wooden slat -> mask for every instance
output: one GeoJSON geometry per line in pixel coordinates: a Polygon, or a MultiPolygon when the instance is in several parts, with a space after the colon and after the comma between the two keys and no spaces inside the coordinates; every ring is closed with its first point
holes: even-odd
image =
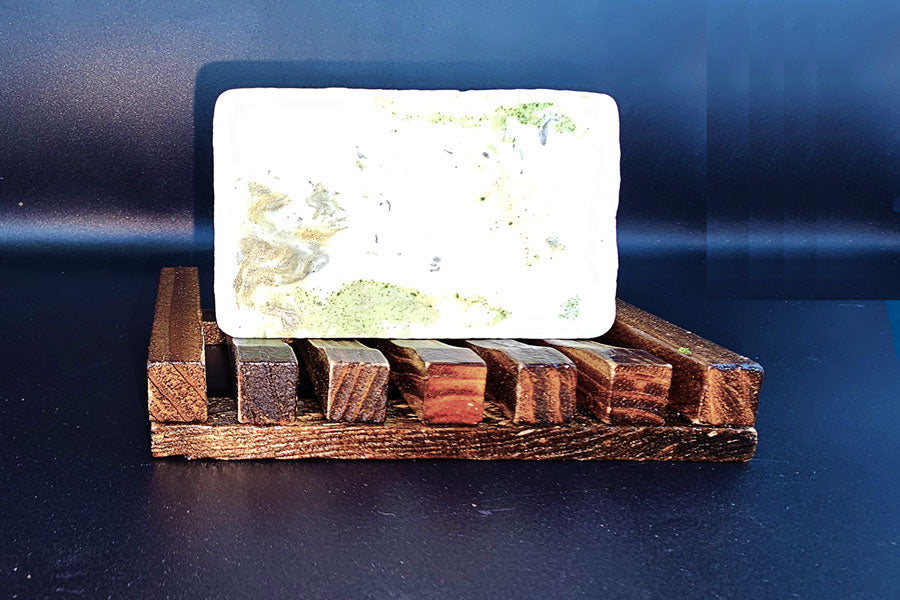
{"type": "Polygon", "coordinates": [[[475,351],[487,364],[486,396],[501,406],[514,423],[543,424],[556,424],[568,422],[574,414],[576,401],[576,369],[572,361],[557,350],[547,347],[530,345],[513,340],[467,340],[466,345],[475,351]]]}
{"type": "MultiPolygon", "coordinates": [[[[485,403],[483,420],[475,425],[424,425],[407,404],[387,405],[385,424],[339,423],[326,420],[315,401],[308,398],[293,401],[288,411],[297,420],[280,424],[240,423],[239,404],[235,398],[210,398],[208,418],[203,422],[169,423],[156,421],[151,413],[151,448],[154,456],[184,455],[190,458],[310,458],[314,457],[399,459],[406,458],[642,460],[744,461],[753,456],[758,434],[752,426],[695,425],[669,411],[664,424],[609,425],[582,411],[564,425],[534,425],[513,423],[515,409],[505,415],[498,400],[485,403]]],[[[763,370],[755,363],[626,304],[620,302],[617,322],[609,337],[629,334],[636,343],[619,345],[640,346],[668,361],[657,348],[675,346],[679,357],[694,357],[710,364],[706,377],[706,386],[722,385],[715,377],[728,376],[731,371],[744,371],[752,384],[746,388],[730,387],[740,399],[742,393],[751,395],[754,411],[763,370]],[[759,379],[752,385],[754,373],[759,379]]],[[[205,323],[192,328],[170,318],[171,307],[161,310],[159,298],[153,332],[168,329],[171,339],[151,344],[150,360],[160,356],[160,347],[171,353],[186,346],[186,340],[206,332],[210,350],[229,350],[217,342],[212,313],[205,313],[205,323]]],[[[170,297],[165,303],[178,305],[176,290],[185,288],[185,280],[176,284],[174,273],[161,277],[161,298],[170,297]]],[[[490,340],[508,350],[533,347],[518,342],[490,340]]],[[[676,364],[673,382],[681,368],[697,373],[694,361],[676,364]]],[[[227,363],[227,355],[213,351],[208,360],[227,363]]],[[[586,342],[545,340],[554,343],[580,346],[586,342]]],[[[621,354],[613,356],[618,364],[627,362],[621,354]]],[[[270,386],[277,378],[269,377],[261,382],[270,386]]],[[[518,369],[507,369],[500,372],[518,375],[518,369]]],[[[581,363],[578,371],[592,372],[581,363]]],[[[268,340],[265,344],[279,344],[279,340],[268,340]]],[[[148,359],[148,376],[153,362],[148,359]]],[[[485,346],[485,340],[471,341],[485,346]]],[[[260,360],[260,366],[272,361],[260,360]]]]}
{"type": "Polygon", "coordinates": [[[757,363],[653,315],[617,299],[617,317],[612,329],[599,341],[615,345],[646,350],[673,366],[672,384],[669,393],[669,405],[696,424],[749,426],[754,424],[763,371],[762,367],[757,363]]]}
{"type": "Polygon", "coordinates": [[[207,417],[207,399],[205,357],[201,324],[199,283],[197,269],[193,267],[162,268],[147,361],[148,395],[148,410],[151,421],[180,422],[205,421],[207,417]]]}
{"type": "Polygon", "coordinates": [[[487,369],[484,361],[471,349],[454,346],[435,340],[386,340],[376,342],[391,364],[391,379],[422,422],[428,424],[442,424],[470,425],[480,422],[483,416],[486,373],[487,369]]]}
{"type": "Polygon", "coordinates": [[[237,410],[237,420],[242,423],[264,424],[287,423],[293,421],[296,417],[297,388],[299,379],[299,368],[297,358],[289,345],[280,340],[229,338],[236,376],[237,410]]]}
{"type": "Polygon", "coordinates": [[[578,381],[577,386],[578,406],[580,410],[586,410],[604,422],[617,425],[634,424],[660,425],[664,423],[672,372],[672,366],[643,350],[621,348],[590,341],[550,339],[542,341],[569,357],[576,364],[578,381]]]}
{"type": "Polygon", "coordinates": [[[327,419],[334,421],[343,421],[367,423],[380,423],[385,420],[389,371],[388,361],[379,351],[354,340],[333,340],[311,339],[307,340],[297,340],[296,347],[308,372],[316,395],[327,419]]]}
{"type": "Polygon", "coordinates": [[[233,399],[211,399],[211,418],[204,424],[151,424],[151,447],[154,457],[185,456],[190,458],[245,459],[277,458],[282,459],[322,458],[372,459],[450,458],[487,460],[496,459],[539,459],[708,461],[727,462],[748,460],[753,456],[757,435],[752,427],[718,428],[684,425],[650,426],[610,426],[580,414],[566,426],[516,426],[487,410],[483,422],[473,426],[431,426],[421,423],[411,410],[403,412],[391,406],[384,425],[327,422],[320,413],[309,412],[310,406],[302,407],[300,420],[291,425],[259,426],[238,423],[233,399]]]}

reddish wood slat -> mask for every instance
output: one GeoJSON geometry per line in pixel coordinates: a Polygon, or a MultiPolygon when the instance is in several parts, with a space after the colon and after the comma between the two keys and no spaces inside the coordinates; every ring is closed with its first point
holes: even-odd
{"type": "Polygon", "coordinates": [[[190,458],[245,459],[275,458],[284,459],[320,458],[376,459],[446,458],[487,460],[502,459],[533,460],[556,459],[597,460],[715,461],[720,462],[747,461],[753,456],[757,435],[752,427],[718,428],[684,425],[650,426],[610,426],[579,414],[568,426],[516,426],[487,410],[483,422],[473,426],[431,426],[421,423],[412,411],[389,407],[385,424],[377,425],[326,421],[320,412],[303,409],[297,422],[289,425],[258,426],[238,423],[233,399],[211,399],[211,415],[206,424],[151,424],[151,447],[154,457],[185,456],[190,458]]]}
{"type": "Polygon", "coordinates": [[[487,368],[484,361],[471,349],[453,346],[434,340],[387,340],[376,342],[388,359],[391,366],[391,378],[405,400],[423,423],[471,425],[480,422],[483,417],[485,385],[487,368]]]}
{"type": "Polygon", "coordinates": [[[621,425],[628,424],[663,425],[672,373],[672,366],[645,351],[615,347],[591,341],[554,340],[543,340],[543,342],[560,351],[576,364],[578,381],[577,386],[578,408],[589,412],[606,423],[621,425]]]}
{"type": "MultiPolygon", "coordinates": [[[[757,436],[755,428],[730,423],[755,413],[762,371],[758,364],[620,301],[616,324],[604,340],[644,351],[582,341],[544,340],[560,350],[508,340],[470,340],[468,346],[488,364],[484,385],[491,400],[483,405],[484,419],[474,425],[426,425],[407,404],[384,405],[383,425],[326,421],[324,411],[343,419],[362,417],[378,410],[346,411],[353,403],[340,398],[381,386],[335,376],[329,365],[325,379],[334,391],[321,412],[309,399],[296,399],[299,365],[290,347],[278,340],[233,341],[219,330],[210,311],[201,319],[196,269],[165,269],[162,274],[148,361],[148,397],[151,408],[151,448],[154,456],[184,455],[190,458],[365,458],[576,459],[745,461],[754,454],[757,436]],[[211,361],[227,362],[227,349],[234,351],[239,398],[206,398],[206,356],[202,349],[205,336],[211,361]],[[664,413],[664,373],[638,371],[667,368],[647,351],[675,365],[670,395],[679,411],[701,425],[692,425],[673,413],[664,413]],[[192,404],[179,404],[202,396],[203,415],[185,416],[192,404]],[[573,415],[576,364],[581,375],[577,380],[582,413],[573,415]],[[159,418],[196,419],[192,422],[161,422],[159,418]],[[565,424],[526,424],[557,419],[565,424]],[[644,423],[620,424],[627,420],[644,423]]],[[[477,363],[465,368],[460,353],[468,350],[434,341],[391,341],[390,345],[397,375],[407,373],[407,402],[412,391],[427,397],[478,396],[477,363]]],[[[380,357],[384,383],[387,379],[387,361],[380,353],[355,341],[320,341],[330,346],[323,364],[342,364],[352,372],[361,361],[360,347],[380,357]]]]}
{"type": "Polygon", "coordinates": [[[501,406],[514,423],[545,424],[556,424],[569,422],[574,414],[576,401],[576,367],[569,358],[553,348],[530,345],[513,340],[467,340],[466,345],[475,351],[487,364],[486,396],[501,406]]]}
{"type": "Polygon", "coordinates": [[[749,426],[754,424],[763,371],[759,364],[662,319],[617,299],[617,318],[610,332],[600,338],[601,342],[648,351],[673,366],[672,382],[669,394],[669,405],[696,424],[749,426]]]}

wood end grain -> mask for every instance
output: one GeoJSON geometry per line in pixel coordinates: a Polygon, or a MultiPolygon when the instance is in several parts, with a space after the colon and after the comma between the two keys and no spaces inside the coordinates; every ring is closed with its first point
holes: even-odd
{"type": "Polygon", "coordinates": [[[423,423],[435,425],[474,425],[483,419],[486,374],[487,369],[484,361],[471,349],[451,345],[435,340],[379,340],[377,344],[391,364],[391,379],[400,391],[405,400],[423,423]]]}
{"type": "Polygon", "coordinates": [[[570,359],[554,348],[526,344],[515,340],[468,340],[464,343],[479,355],[487,364],[486,396],[504,408],[508,416],[517,424],[560,424],[570,422],[575,411],[577,375],[575,365],[570,359]]]}
{"type": "Polygon", "coordinates": [[[242,423],[265,424],[282,424],[292,422],[296,417],[295,408],[299,378],[299,367],[297,359],[291,347],[280,340],[229,338],[236,378],[237,408],[237,420],[242,423]]]}
{"type": "Polygon", "coordinates": [[[201,324],[199,282],[197,269],[192,267],[163,268],[161,272],[147,361],[148,395],[148,411],[150,419],[155,421],[182,422],[204,421],[207,417],[207,400],[205,354],[201,324]]]}
{"type": "Polygon", "coordinates": [[[589,411],[604,422],[617,425],[632,424],[664,425],[672,370],[671,365],[642,350],[616,347],[591,341],[550,339],[541,342],[557,349],[571,359],[576,366],[578,379],[577,388],[579,409],[589,411]]]}
{"type": "Polygon", "coordinates": [[[387,359],[377,350],[354,340],[335,340],[310,339],[295,341],[295,346],[304,363],[316,395],[327,419],[334,421],[369,423],[382,423],[385,418],[387,403],[387,388],[390,370],[387,359]]]}
{"type": "Polygon", "coordinates": [[[763,368],[756,362],[618,299],[617,314],[613,328],[598,340],[604,343],[645,350],[672,365],[673,370],[668,404],[695,424],[736,426],[750,426],[754,424],[763,374],[763,368]]]}

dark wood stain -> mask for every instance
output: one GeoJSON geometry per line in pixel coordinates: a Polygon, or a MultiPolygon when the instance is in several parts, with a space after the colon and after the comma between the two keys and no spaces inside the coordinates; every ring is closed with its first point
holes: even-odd
{"type": "Polygon", "coordinates": [[[550,347],[529,345],[515,340],[466,340],[466,345],[477,353],[487,364],[488,372],[485,391],[488,399],[502,406],[513,422],[532,424],[556,424],[569,422],[575,412],[576,396],[576,372],[574,363],[562,353],[550,347]]]}
{"type": "Polygon", "coordinates": [[[296,418],[295,406],[297,398],[297,389],[299,378],[299,365],[293,351],[289,345],[279,340],[236,340],[229,337],[236,378],[237,410],[237,420],[242,423],[265,424],[289,423],[296,418]]]}
{"type": "Polygon", "coordinates": [[[388,360],[378,351],[354,340],[331,340],[311,339],[295,341],[295,347],[303,361],[324,414],[327,420],[369,423],[380,423],[384,421],[387,407],[387,390],[389,374],[388,360]]]}
{"type": "Polygon", "coordinates": [[[617,299],[617,315],[612,329],[598,341],[610,344],[645,350],[673,366],[669,405],[696,424],[749,426],[754,424],[764,370],[758,363],[714,343],[622,301],[617,299]]]}
{"type": "Polygon", "coordinates": [[[205,355],[201,323],[199,282],[197,269],[193,267],[163,268],[160,277],[154,320],[148,351],[147,371],[148,383],[148,412],[151,420],[167,422],[185,422],[204,421],[207,416],[207,401],[205,355]]]}
{"type": "Polygon", "coordinates": [[[151,424],[151,448],[155,457],[184,456],[191,458],[242,459],[276,458],[283,459],[315,458],[374,459],[445,458],[487,460],[507,459],[528,460],[566,459],[585,460],[638,460],[735,462],[749,460],[754,452],[758,433],[751,427],[708,427],[685,425],[646,426],[610,426],[584,415],[578,415],[570,424],[538,427],[516,425],[505,419],[497,406],[489,402],[482,422],[472,426],[430,426],[422,423],[407,405],[392,406],[383,425],[332,422],[326,420],[313,399],[301,400],[298,406],[299,417],[295,424],[266,426],[240,424],[236,420],[234,399],[212,399],[210,419],[204,424],[151,424]]]}
{"type": "Polygon", "coordinates": [[[391,363],[377,350],[353,340],[292,340],[308,369],[312,387],[321,401],[297,394],[300,367],[291,347],[282,341],[236,342],[220,332],[210,311],[201,316],[196,269],[164,269],[161,277],[147,366],[152,455],[228,459],[281,458],[399,458],[747,461],[753,456],[758,435],[753,427],[762,372],[759,364],[618,300],[616,324],[603,341],[543,340],[534,345],[511,340],[470,340],[468,349],[432,340],[378,341],[391,363]],[[207,357],[222,364],[213,365],[216,373],[231,373],[238,386],[233,397],[206,398],[207,357]],[[389,405],[385,396],[389,372],[404,398],[389,405]]]}
{"type": "Polygon", "coordinates": [[[454,346],[435,340],[381,340],[375,342],[389,360],[391,368],[391,379],[400,391],[404,399],[423,423],[435,425],[470,425],[480,422],[483,416],[485,384],[487,369],[483,360],[473,350],[454,346]]]}
{"type": "Polygon", "coordinates": [[[667,404],[672,371],[671,365],[642,350],[616,347],[589,341],[550,339],[542,342],[560,351],[576,364],[578,381],[578,405],[580,410],[588,411],[596,417],[607,423],[620,425],[629,424],[650,424],[663,425],[667,404]]]}

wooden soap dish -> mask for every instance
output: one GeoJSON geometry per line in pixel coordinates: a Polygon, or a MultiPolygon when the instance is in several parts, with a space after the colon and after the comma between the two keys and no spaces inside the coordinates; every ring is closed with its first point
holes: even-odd
{"type": "Polygon", "coordinates": [[[296,458],[389,459],[406,458],[745,461],[753,457],[758,435],[753,426],[763,371],[757,363],[619,300],[614,328],[599,340],[484,340],[442,342],[435,340],[294,340],[234,343],[218,329],[212,311],[201,311],[196,268],[167,268],[162,271],[147,365],[152,456],[225,459],[296,458]]]}

